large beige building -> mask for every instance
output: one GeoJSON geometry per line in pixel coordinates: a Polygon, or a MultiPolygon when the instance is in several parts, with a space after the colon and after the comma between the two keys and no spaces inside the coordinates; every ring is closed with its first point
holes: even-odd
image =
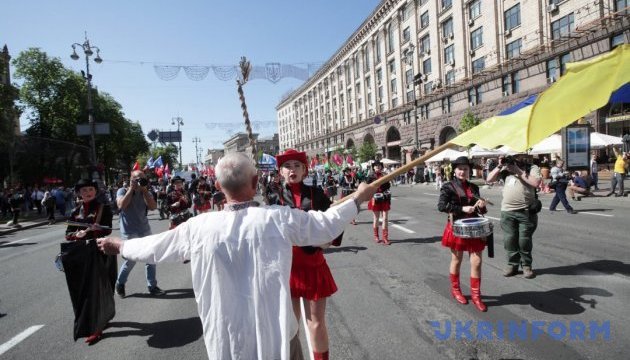
{"type": "MultiPolygon", "coordinates": [[[[456,136],[462,116],[469,109],[482,118],[487,118],[535,93],[542,91],[564,73],[566,62],[582,60],[610,50],[619,44],[627,43],[630,36],[629,0],[383,0],[372,13],[313,77],[279,103],[277,109],[280,149],[297,148],[313,155],[337,148],[359,146],[366,141],[376,142],[384,157],[406,161],[414,150],[430,149],[456,136]]],[[[601,121],[599,114],[595,113],[588,117],[598,127],[601,121]]]]}

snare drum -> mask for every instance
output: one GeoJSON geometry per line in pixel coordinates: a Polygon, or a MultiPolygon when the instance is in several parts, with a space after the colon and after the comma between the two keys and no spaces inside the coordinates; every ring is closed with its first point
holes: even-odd
{"type": "Polygon", "coordinates": [[[375,203],[379,203],[385,201],[383,193],[376,193],[373,195],[374,201],[375,203]]]}
{"type": "Polygon", "coordinates": [[[483,238],[488,236],[493,233],[493,224],[486,218],[477,217],[479,218],[466,218],[455,221],[452,226],[453,233],[456,237],[465,238],[483,238]]]}

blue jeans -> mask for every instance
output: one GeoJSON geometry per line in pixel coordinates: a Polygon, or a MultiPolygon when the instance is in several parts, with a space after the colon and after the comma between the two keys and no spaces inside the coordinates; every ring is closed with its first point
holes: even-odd
{"type": "Polygon", "coordinates": [[[567,211],[573,210],[566,197],[566,191],[568,183],[564,182],[558,182],[555,189],[555,194],[550,205],[550,210],[555,210],[559,202],[561,202],[567,211]]]}
{"type": "MultiPolygon", "coordinates": [[[[116,283],[116,285],[125,285],[128,279],[129,274],[136,264],[136,261],[125,260],[124,261],[120,269],[116,283]]],[[[152,288],[157,286],[156,273],[156,264],[145,264],[145,269],[147,284],[148,288],[152,288]]],[[[121,234],[122,240],[128,240],[132,239],[146,236],[151,235],[150,231],[146,233],[136,234],[121,234]]]]}

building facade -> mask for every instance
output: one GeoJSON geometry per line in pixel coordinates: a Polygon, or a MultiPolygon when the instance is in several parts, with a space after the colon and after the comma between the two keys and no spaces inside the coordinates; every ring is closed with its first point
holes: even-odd
{"type": "MultiPolygon", "coordinates": [[[[224,153],[227,154],[233,152],[243,152],[252,158],[252,149],[250,145],[248,137],[246,133],[238,133],[223,143],[224,147],[224,153]]],[[[256,144],[257,153],[263,152],[272,155],[277,154],[279,149],[279,134],[274,134],[273,136],[265,138],[259,138],[259,134],[255,133],[253,134],[256,144]]]]}
{"type": "MultiPolygon", "coordinates": [[[[460,119],[469,110],[482,119],[492,116],[532,94],[539,93],[564,74],[566,63],[586,59],[611,50],[615,46],[628,42],[630,25],[628,0],[383,0],[372,13],[312,78],[281,100],[277,107],[280,149],[297,148],[313,155],[339,148],[359,147],[363,142],[375,142],[384,157],[405,161],[410,159],[412,151],[431,149],[458,135],[460,119]]],[[[587,117],[598,128],[600,115],[596,112],[587,117]]]]}
{"type": "Polygon", "coordinates": [[[207,166],[212,166],[216,165],[219,159],[224,156],[224,150],[222,149],[208,149],[206,154],[204,157],[204,164],[207,166]]]}

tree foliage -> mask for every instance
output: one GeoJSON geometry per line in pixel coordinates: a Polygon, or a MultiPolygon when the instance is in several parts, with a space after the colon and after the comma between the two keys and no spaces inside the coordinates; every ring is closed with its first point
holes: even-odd
{"type": "Polygon", "coordinates": [[[461,119],[459,127],[459,132],[462,133],[467,131],[471,129],[480,124],[481,120],[481,119],[476,116],[472,111],[468,110],[461,119]]]}
{"type": "Polygon", "coordinates": [[[358,151],[359,162],[365,162],[376,157],[377,152],[378,148],[376,144],[372,142],[365,142],[365,140],[359,148],[358,151]]]}
{"type": "MultiPolygon", "coordinates": [[[[89,136],[77,136],[75,125],[88,122],[87,97],[87,84],[82,76],[64,67],[59,58],[52,58],[38,48],[31,48],[19,54],[13,61],[15,78],[22,80],[19,95],[31,126],[25,131],[28,136],[18,155],[22,180],[27,183],[40,181],[45,176],[59,177],[69,184],[86,175],[89,162],[89,136]]],[[[92,88],[93,110],[94,117],[97,122],[108,122],[110,126],[110,135],[96,135],[96,155],[105,172],[106,178],[110,179],[120,172],[128,173],[138,154],[148,151],[149,146],[139,124],[125,118],[121,105],[107,93],[101,93],[92,88]]]]}

